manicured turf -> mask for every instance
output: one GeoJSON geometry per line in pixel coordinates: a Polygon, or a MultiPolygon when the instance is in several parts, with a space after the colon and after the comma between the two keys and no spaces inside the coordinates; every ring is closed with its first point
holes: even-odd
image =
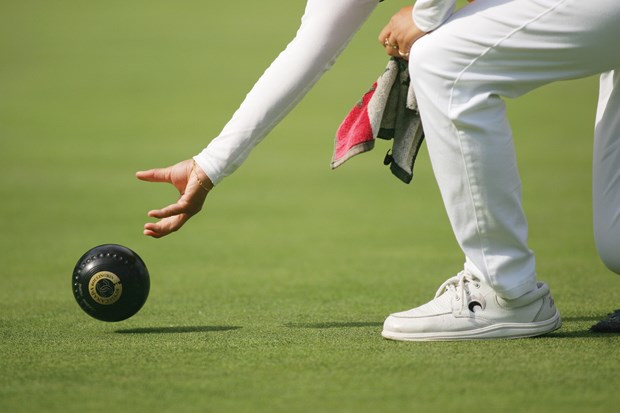
{"type": "Polygon", "coordinates": [[[612,412],[619,406],[620,336],[589,333],[588,327],[619,306],[620,280],[599,263],[592,240],[590,196],[591,137],[596,95],[596,79],[553,85],[509,104],[524,186],[524,201],[531,227],[531,246],[537,253],[540,278],[550,283],[565,323],[561,330],[542,338],[507,341],[450,343],[397,343],[379,337],[385,315],[428,301],[442,281],[460,270],[462,260],[442,208],[425,149],[421,153],[412,185],[399,183],[382,164],[387,143],[332,172],[328,169],[334,131],[345,114],[382,70],[386,60],[374,37],[399,2],[385,1],[332,70],[235,175],[224,181],[209,197],[204,213],[194,218],[183,231],[158,241],[140,235],[147,210],[166,204],[177,195],[170,188],[135,181],[133,171],[173,163],[199,151],[219,131],[262,70],[294,34],[304,2],[232,2],[164,1],[44,2],[27,0],[0,5],[0,211],[2,218],[0,248],[0,412],[315,412],[480,411],[531,412],[612,412]],[[151,273],[151,294],[143,310],[128,321],[112,324],[92,320],[74,303],[69,282],[75,261],[91,246],[112,242],[130,246],[146,260],[151,273]]]}

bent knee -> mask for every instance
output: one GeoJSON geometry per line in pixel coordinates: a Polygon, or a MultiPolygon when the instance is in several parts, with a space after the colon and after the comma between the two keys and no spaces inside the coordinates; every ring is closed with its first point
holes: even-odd
{"type": "Polygon", "coordinates": [[[458,75],[450,71],[451,61],[442,57],[441,49],[442,45],[437,42],[433,35],[426,35],[415,42],[410,50],[409,63],[409,72],[412,85],[419,103],[421,105],[428,101],[433,103],[443,110],[447,110],[449,97],[449,92],[454,79],[458,75]]]}
{"type": "Polygon", "coordinates": [[[457,80],[467,64],[466,60],[458,57],[450,42],[446,40],[447,36],[437,31],[424,36],[416,41],[410,49],[409,62],[409,72],[416,95],[420,94],[425,95],[434,101],[447,102],[452,90],[459,87],[457,80]]]}
{"type": "Polygon", "coordinates": [[[438,51],[439,46],[431,35],[426,35],[416,41],[412,46],[410,50],[409,61],[409,69],[412,79],[424,78],[436,74],[438,65],[439,64],[438,51]]]}

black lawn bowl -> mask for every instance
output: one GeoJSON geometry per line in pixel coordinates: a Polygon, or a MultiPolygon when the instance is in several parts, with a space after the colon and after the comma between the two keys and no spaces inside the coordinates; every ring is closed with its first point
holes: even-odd
{"type": "Polygon", "coordinates": [[[124,320],[134,315],[142,308],[148,296],[150,287],[150,279],[148,271],[144,262],[135,252],[124,246],[113,244],[104,244],[91,249],[80,258],[75,266],[72,277],[72,288],[75,299],[82,309],[88,314],[98,320],[112,322],[124,320]]]}

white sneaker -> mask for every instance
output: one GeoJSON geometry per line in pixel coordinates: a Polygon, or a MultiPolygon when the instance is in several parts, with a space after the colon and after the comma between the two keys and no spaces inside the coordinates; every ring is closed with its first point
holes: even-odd
{"type": "Polygon", "coordinates": [[[439,289],[434,299],[424,305],[407,311],[391,314],[384,322],[382,336],[388,339],[407,341],[425,341],[518,338],[541,335],[557,329],[561,326],[561,318],[556,308],[548,286],[540,281],[534,290],[514,300],[507,300],[498,296],[493,289],[471,274],[463,272],[447,280],[439,289]]]}

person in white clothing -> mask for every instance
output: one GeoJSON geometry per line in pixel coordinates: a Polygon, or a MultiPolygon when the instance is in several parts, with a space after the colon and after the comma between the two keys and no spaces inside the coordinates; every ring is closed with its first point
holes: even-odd
{"type": "MultiPolygon", "coordinates": [[[[600,93],[594,135],[593,190],[595,240],[602,260],[613,272],[620,273],[620,42],[620,4],[617,0],[478,0],[454,12],[455,0],[420,0],[396,13],[379,35],[379,42],[389,55],[407,58],[433,168],[455,236],[465,256],[464,270],[441,285],[434,299],[420,307],[390,315],[385,321],[382,336],[397,340],[447,340],[526,337],[544,334],[561,327],[561,320],[546,283],[537,281],[534,256],[527,244],[527,225],[521,203],[521,189],[510,127],[505,115],[504,97],[513,98],[552,82],[601,74],[600,93]]],[[[148,212],[160,221],[145,224],[145,235],[160,237],[180,228],[202,205],[208,191],[241,164],[253,146],[280,120],[328,67],[375,6],[375,0],[309,0],[298,35],[259,80],[224,131],[199,155],[174,166],[137,173],[141,180],[172,183],[180,190],[181,199],[165,208],[148,212]],[[284,69],[295,61],[295,70],[284,69]],[[280,72],[288,81],[278,81],[280,72]]]]}

